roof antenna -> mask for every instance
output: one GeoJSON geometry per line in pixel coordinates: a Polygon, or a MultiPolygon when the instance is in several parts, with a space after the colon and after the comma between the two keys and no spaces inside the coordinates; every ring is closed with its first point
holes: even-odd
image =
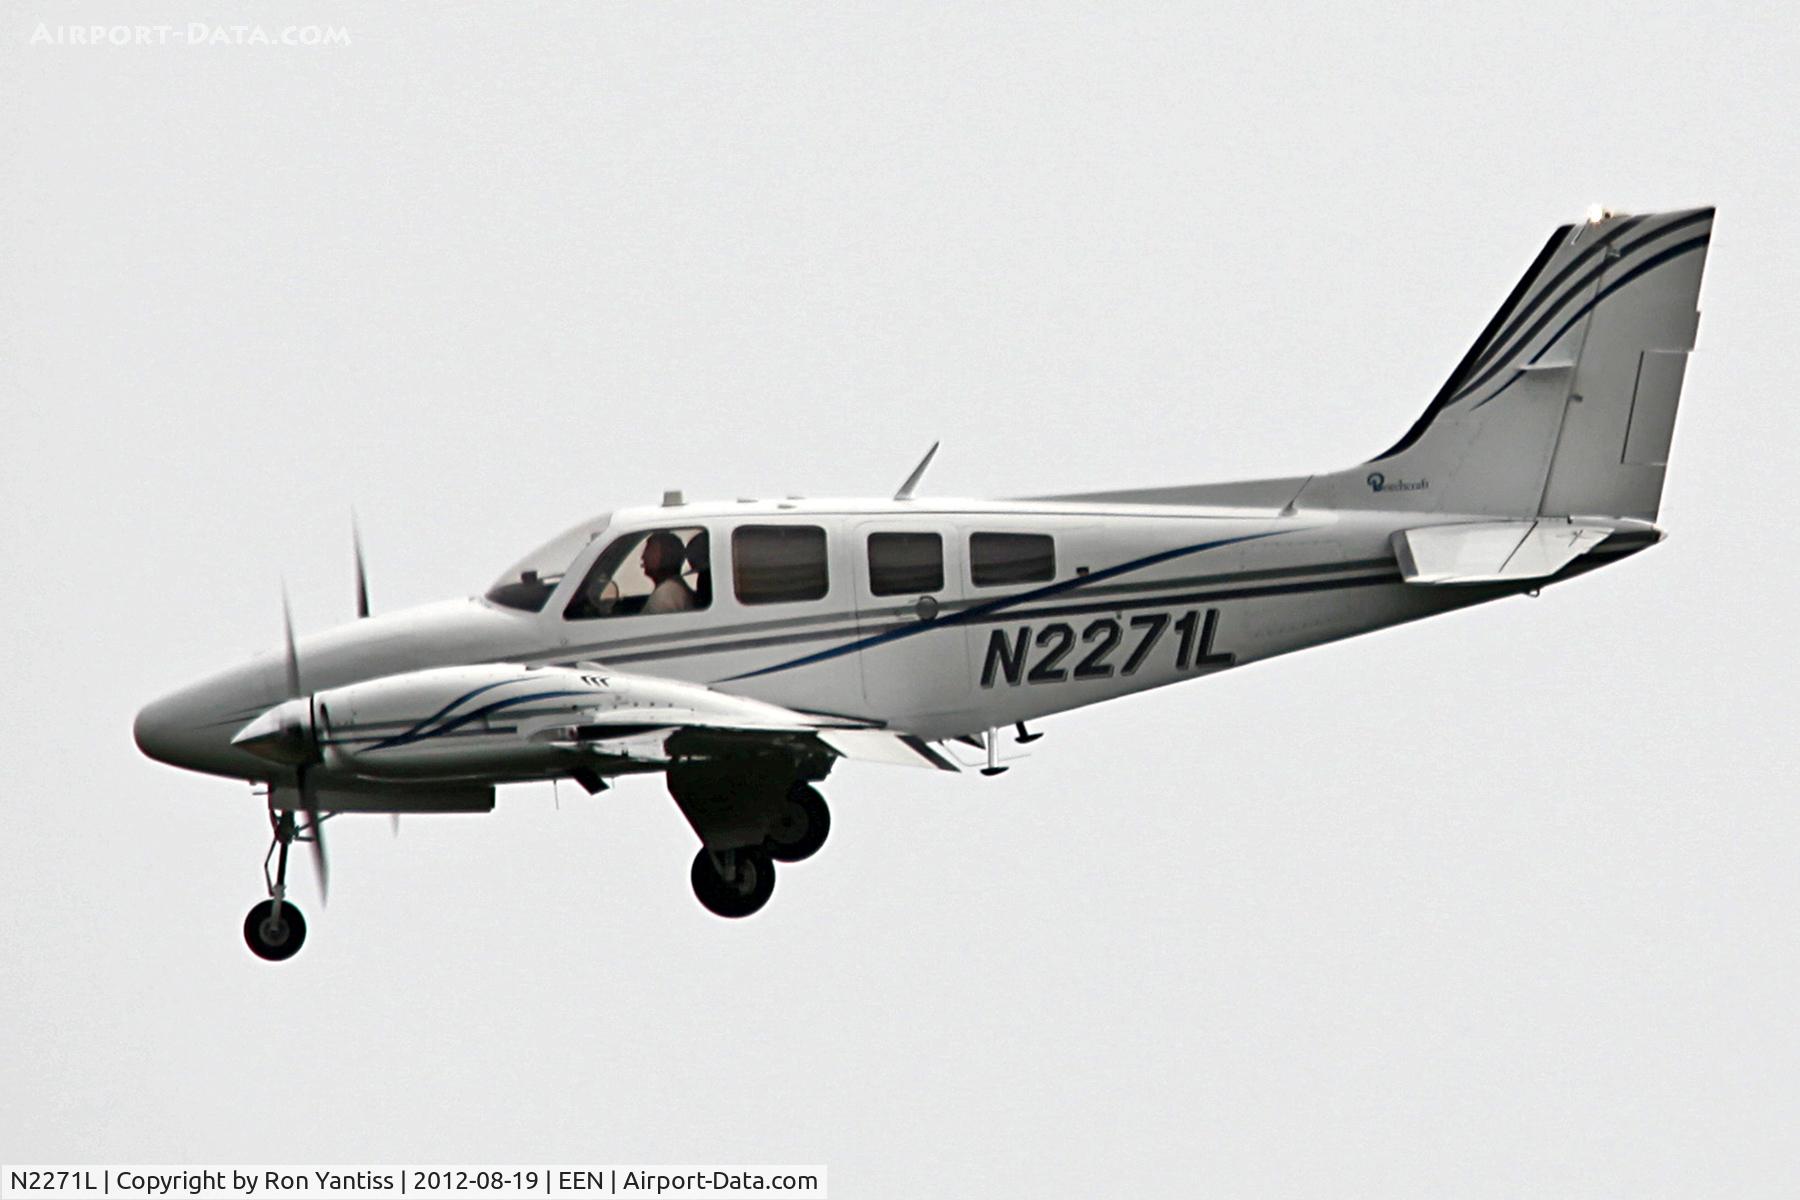
{"type": "Polygon", "coordinates": [[[934,442],[900,488],[893,497],[895,501],[909,501],[913,499],[915,490],[940,446],[941,442],[934,442]]]}

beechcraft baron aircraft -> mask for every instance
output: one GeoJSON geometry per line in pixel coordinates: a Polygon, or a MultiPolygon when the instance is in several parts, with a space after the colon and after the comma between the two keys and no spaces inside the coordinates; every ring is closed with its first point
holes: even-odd
{"type": "Polygon", "coordinates": [[[1711,208],[1643,216],[1600,213],[1556,231],[1416,423],[1391,449],[1348,471],[1246,482],[984,501],[916,499],[921,465],[893,499],[661,504],[594,517],[524,556],[481,596],[370,618],[358,549],[359,620],[285,648],[154,702],[135,721],[138,746],[161,762],[260,784],[272,821],[268,896],[245,919],[246,942],[263,959],[287,959],[301,946],[306,924],[285,893],[289,845],[310,841],[324,885],[323,820],[338,813],[489,812],[498,783],[570,778],[594,793],[622,774],[659,773],[701,842],[690,876],[701,903],[723,917],[753,914],[770,898],[776,863],[805,859],[824,842],[830,815],[815,786],[844,757],[957,770],[959,742],[975,746],[997,772],[997,732],[1036,718],[1559,582],[1634,554],[1662,538],[1656,520],[1713,217],[1711,208]]]}

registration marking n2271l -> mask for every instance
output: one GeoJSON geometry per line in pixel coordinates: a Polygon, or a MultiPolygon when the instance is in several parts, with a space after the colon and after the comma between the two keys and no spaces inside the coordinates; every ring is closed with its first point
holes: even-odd
{"type": "Polygon", "coordinates": [[[1175,670],[1181,672],[1228,667],[1235,661],[1235,654],[1213,652],[1219,613],[1218,608],[1185,611],[1178,616],[1167,612],[1145,613],[1127,618],[1099,617],[1084,624],[1063,622],[995,629],[989,636],[980,679],[980,686],[1065,683],[1133,676],[1146,665],[1171,629],[1175,670]]]}

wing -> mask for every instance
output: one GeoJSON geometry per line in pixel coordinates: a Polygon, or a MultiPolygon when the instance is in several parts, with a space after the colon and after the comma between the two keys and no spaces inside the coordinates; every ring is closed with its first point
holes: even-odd
{"type": "Polygon", "coordinates": [[[785,759],[800,777],[819,778],[835,759],[848,758],[956,770],[956,763],[923,741],[864,719],[802,712],[690,682],[616,672],[594,663],[572,668],[500,663],[423,670],[370,680],[314,695],[322,784],[328,777],[402,783],[430,781],[487,784],[556,777],[579,772],[601,775],[650,772],[720,760],[740,769],[745,758],[785,759]]]}
{"type": "Polygon", "coordinates": [[[617,758],[643,764],[665,764],[676,759],[712,759],[775,752],[794,757],[829,757],[958,771],[954,761],[918,737],[843,718],[805,713],[707,690],[705,706],[625,705],[585,714],[578,723],[553,726],[533,735],[560,749],[576,751],[602,759],[617,758]]]}

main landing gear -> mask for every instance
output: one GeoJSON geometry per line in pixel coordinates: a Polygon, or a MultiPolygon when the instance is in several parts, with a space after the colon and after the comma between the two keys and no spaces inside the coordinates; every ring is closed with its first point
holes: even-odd
{"type": "Polygon", "coordinates": [[[828,837],[831,821],[828,805],[810,781],[815,773],[796,780],[794,772],[741,763],[680,766],[669,773],[670,792],[703,843],[693,862],[689,876],[696,896],[707,910],[721,917],[742,918],[761,910],[774,890],[777,863],[797,863],[817,853],[828,837]]]}
{"type": "Polygon", "coordinates": [[[795,783],[771,817],[769,831],[764,844],[769,854],[775,861],[791,863],[803,861],[816,853],[824,844],[830,829],[830,811],[821,794],[808,783],[795,783]]]}
{"type": "Polygon", "coordinates": [[[703,847],[696,855],[690,873],[693,888],[702,905],[718,916],[732,918],[748,916],[761,909],[772,895],[775,883],[775,869],[769,853],[760,847],[744,847],[714,852],[703,847]]]}
{"type": "Polygon", "coordinates": [[[249,949],[260,958],[269,961],[284,961],[299,951],[306,937],[306,923],[300,910],[285,898],[289,848],[293,842],[309,840],[318,836],[316,828],[299,828],[294,812],[271,812],[273,839],[264,863],[264,875],[270,898],[252,907],[244,922],[244,937],[249,949]],[[269,871],[270,859],[276,860],[275,875],[271,877],[269,871]]]}

